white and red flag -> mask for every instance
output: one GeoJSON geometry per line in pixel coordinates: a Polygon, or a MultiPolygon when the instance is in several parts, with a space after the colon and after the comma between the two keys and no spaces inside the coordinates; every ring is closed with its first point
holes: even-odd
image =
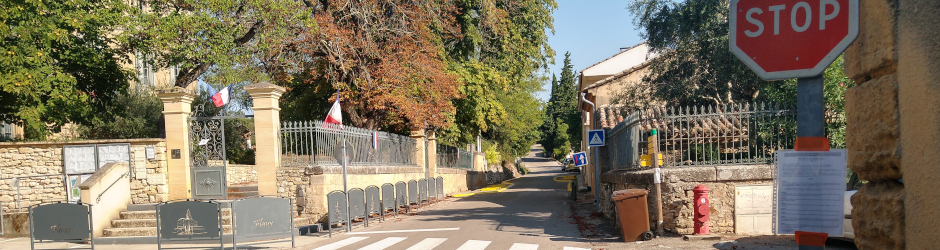
{"type": "Polygon", "coordinates": [[[342,122],[342,118],[340,102],[339,96],[337,94],[337,98],[333,105],[330,109],[324,121],[326,123],[338,125],[342,128],[343,128],[342,122]]]}
{"type": "Polygon", "coordinates": [[[211,101],[213,102],[216,107],[220,107],[230,102],[231,89],[231,85],[227,86],[221,90],[217,92],[210,84],[207,89],[209,93],[211,101]]]}

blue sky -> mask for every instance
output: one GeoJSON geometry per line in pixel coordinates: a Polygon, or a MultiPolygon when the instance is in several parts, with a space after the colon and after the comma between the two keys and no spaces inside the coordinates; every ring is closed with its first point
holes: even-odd
{"type": "Polygon", "coordinates": [[[642,39],[632,22],[633,18],[626,8],[630,0],[557,0],[558,6],[553,15],[554,21],[555,34],[549,36],[549,44],[555,51],[555,65],[550,65],[549,81],[543,84],[544,91],[537,93],[537,97],[546,102],[549,97],[551,73],[560,75],[566,50],[571,52],[571,59],[577,74],[581,70],[619,52],[619,48],[632,46],[640,43],[642,39]]]}

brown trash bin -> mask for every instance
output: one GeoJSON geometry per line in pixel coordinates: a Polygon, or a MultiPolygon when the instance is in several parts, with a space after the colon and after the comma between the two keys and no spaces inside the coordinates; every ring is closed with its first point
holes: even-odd
{"type": "Polygon", "coordinates": [[[649,191],[645,189],[626,189],[615,191],[612,196],[612,199],[616,205],[617,212],[624,242],[634,242],[638,240],[650,240],[654,236],[650,230],[649,216],[647,198],[649,191]]]}

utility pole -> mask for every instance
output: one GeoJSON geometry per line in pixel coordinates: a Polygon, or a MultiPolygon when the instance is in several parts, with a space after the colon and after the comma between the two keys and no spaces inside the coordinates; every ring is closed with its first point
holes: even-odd
{"type": "Polygon", "coordinates": [[[661,167],[659,163],[659,151],[657,130],[653,129],[651,132],[650,148],[653,149],[651,153],[651,157],[652,165],[654,169],[654,182],[656,194],[655,196],[657,212],[657,232],[660,236],[664,235],[663,224],[662,198],[661,191],[661,167]]]}

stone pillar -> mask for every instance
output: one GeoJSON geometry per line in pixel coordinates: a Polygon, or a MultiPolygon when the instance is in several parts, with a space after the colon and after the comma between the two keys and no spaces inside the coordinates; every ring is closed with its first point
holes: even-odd
{"type": "Polygon", "coordinates": [[[940,247],[940,238],[936,234],[936,227],[940,222],[940,196],[937,191],[940,180],[940,125],[940,29],[940,0],[904,0],[888,2],[897,4],[897,47],[897,67],[898,95],[900,114],[900,142],[904,151],[900,161],[900,171],[903,175],[903,192],[895,194],[903,200],[904,215],[895,218],[905,220],[903,231],[906,249],[935,249],[940,247]]]}
{"type": "Polygon", "coordinates": [[[428,131],[427,136],[427,140],[428,140],[426,152],[428,161],[427,160],[428,166],[427,168],[429,173],[429,177],[437,177],[437,156],[436,152],[437,144],[436,146],[437,141],[435,131],[428,131]]]}
{"type": "Polygon", "coordinates": [[[860,25],[858,38],[844,53],[844,73],[858,84],[846,92],[846,145],[848,153],[848,167],[858,175],[860,179],[869,181],[852,198],[852,222],[855,233],[855,241],[859,249],[905,249],[905,185],[898,180],[902,178],[901,137],[901,121],[904,116],[899,109],[899,95],[897,39],[897,1],[887,0],[860,1],[860,25]]]}
{"type": "Polygon", "coordinates": [[[279,116],[279,99],[284,92],[285,94],[285,88],[269,83],[259,83],[246,86],[244,88],[252,98],[254,117],[254,128],[256,144],[255,153],[255,164],[257,169],[258,187],[258,191],[260,195],[278,195],[277,176],[277,171],[280,166],[280,162],[281,150],[279,138],[280,121],[279,116]]]}
{"type": "Polygon", "coordinates": [[[426,138],[424,129],[416,128],[412,128],[411,131],[410,137],[416,140],[416,146],[415,161],[418,167],[422,167],[425,171],[426,176],[430,176],[430,174],[427,170],[425,163],[426,152],[425,143],[426,138]]]}
{"type": "Polygon", "coordinates": [[[157,94],[163,103],[164,109],[167,155],[167,185],[169,189],[169,199],[183,199],[192,197],[191,190],[190,163],[190,142],[189,123],[188,119],[192,110],[191,105],[196,95],[183,88],[177,87],[157,91],[157,94]]]}

